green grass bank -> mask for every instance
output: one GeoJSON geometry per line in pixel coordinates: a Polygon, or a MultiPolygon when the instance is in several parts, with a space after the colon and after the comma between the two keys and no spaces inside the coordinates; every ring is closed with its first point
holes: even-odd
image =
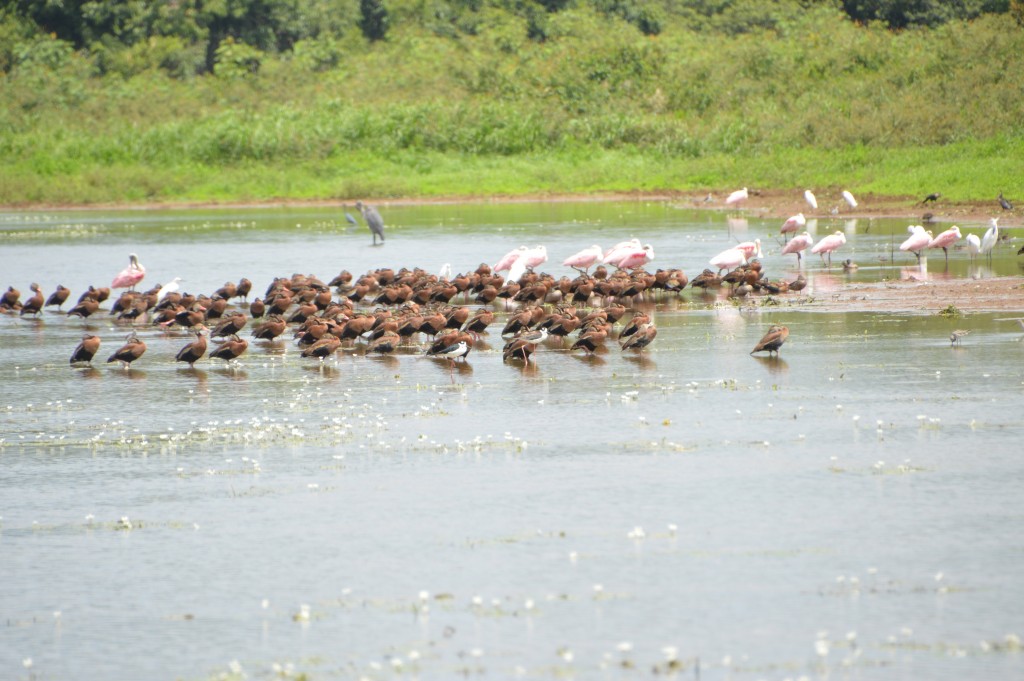
{"type": "Polygon", "coordinates": [[[222,50],[214,72],[184,77],[167,72],[155,53],[167,46],[155,41],[114,62],[45,37],[4,72],[0,85],[0,205],[336,199],[718,190],[744,186],[777,189],[839,186],[857,193],[917,197],[939,190],[951,201],[989,200],[1001,191],[1024,200],[1024,79],[1024,31],[1001,14],[896,32],[878,24],[859,25],[823,2],[768,28],[735,33],[694,28],[666,18],[660,34],[648,36],[626,21],[581,7],[548,17],[544,41],[533,40],[515,16],[490,12],[468,33],[451,34],[412,20],[394,23],[386,40],[310,40],[288,52],[222,50]]]}

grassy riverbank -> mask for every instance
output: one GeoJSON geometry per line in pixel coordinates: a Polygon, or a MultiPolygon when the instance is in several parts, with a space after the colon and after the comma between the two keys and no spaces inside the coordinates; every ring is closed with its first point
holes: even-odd
{"type": "Polygon", "coordinates": [[[1011,76],[1024,68],[1024,31],[999,16],[898,33],[854,24],[833,11],[818,7],[769,30],[740,33],[700,32],[669,21],[659,36],[644,35],[630,24],[585,10],[560,12],[549,20],[547,40],[533,41],[507,16],[454,39],[410,21],[394,27],[387,40],[371,43],[359,38],[274,55],[246,50],[259,69],[237,69],[227,53],[215,73],[182,78],[150,66],[98,72],[95,54],[48,49],[48,60],[24,61],[0,79],[0,205],[329,199],[724,190],[742,186],[782,189],[845,187],[856,193],[916,197],[938,190],[951,201],[991,200],[998,192],[1024,199],[1024,88],[1011,76]]]}

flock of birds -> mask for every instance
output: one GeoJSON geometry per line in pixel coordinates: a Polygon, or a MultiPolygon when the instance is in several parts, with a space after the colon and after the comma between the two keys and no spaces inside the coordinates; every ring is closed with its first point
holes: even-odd
{"type": "MultiPolygon", "coordinates": [[[[85,319],[98,312],[113,290],[124,289],[108,311],[133,329],[123,344],[106,359],[129,368],[145,354],[148,346],[137,334],[138,324],[149,323],[166,332],[178,328],[196,336],[174,356],[191,367],[205,356],[234,362],[247,351],[250,343],[238,335],[252,321],[251,338],[273,341],[291,330],[302,356],[324,361],[346,344],[361,344],[365,353],[387,354],[414,342],[418,333],[429,338],[425,355],[447,361],[452,371],[497,320],[499,301],[507,319],[502,329],[504,361],[528,364],[537,347],[549,338],[564,339],[575,332],[569,351],[599,352],[607,340],[616,337],[622,351],[642,351],[654,341],[658,332],[650,313],[635,308],[630,319],[624,318],[629,306],[651,294],[679,292],[688,286],[707,291],[727,286],[729,297],[742,298],[758,292],[772,294],[801,291],[807,284],[802,273],[794,281],[768,279],[761,265],[761,240],[738,243],[710,258],[709,266],[691,280],[679,269],[644,270],[655,257],[653,246],[632,238],[606,250],[595,244],[567,257],[562,264],[578,272],[577,278],[558,277],[535,270],[549,260],[546,246],[515,248],[491,266],[483,263],[472,272],[454,275],[447,264],[437,276],[420,269],[378,269],[357,277],[345,270],[328,282],[307,274],[273,279],[263,297],[248,302],[252,281],[229,282],[208,296],[181,292],[180,277],[142,292],[135,290],[147,273],[135,253],[129,255],[129,265],[115,276],[109,287],[90,286],[66,315],[85,319]],[[622,320],[621,330],[615,335],[614,326],[622,320]]],[[[796,254],[799,261],[808,249],[830,266],[832,254],[847,242],[840,230],[816,242],[804,228],[807,219],[800,212],[784,221],[779,234],[788,237],[781,254],[796,254]]],[[[31,284],[32,295],[23,302],[13,285],[0,295],[0,312],[38,316],[46,306],[62,307],[72,293],[61,285],[45,300],[40,285],[31,284]]],[[[900,250],[920,258],[924,250],[942,248],[948,261],[948,248],[964,237],[956,225],[935,236],[921,225],[911,225],[900,250]]],[[[990,255],[999,238],[998,218],[993,218],[983,237],[968,233],[965,244],[971,256],[990,255]]],[[[751,352],[777,354],[790,333],[784,326],[772,325],[751,352]]],[[[101,338],[87,333],[69,358],[72,365],[90,364],[100,349],[101,338]]],[[[384,244],[384,221],[375,207],[356,203],[376,243],[384,244]]],[[[725,205],[734,206],[750,197],[746,187],[729,195],[725,205]]],[[[810,207],[817,209],[816,196],[808,189],[803,195],[810,207]]],[[[841,194],[851,208],[859,205],[849,190],[841,194]]],[[[1000,192],[999,203],[1008,210],[1013,208],[1000,192]]],[[[924,203],[935,202],[941,194],[925,196],[924,203]]],[[[346,212],[346,221],[357,225],[356,219],[346,212]]]]}

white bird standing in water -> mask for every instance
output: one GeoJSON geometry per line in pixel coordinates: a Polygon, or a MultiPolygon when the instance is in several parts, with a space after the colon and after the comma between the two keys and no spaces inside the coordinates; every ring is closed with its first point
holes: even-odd
{"type": "Polygon", "coordinates": [[[992,252],[999,238],[998,218],[990,218],[990,226],[981,239],[980,249],[980,253],[986,255],[990,263],[991,262],[992,252]]]}
{"type": "Polygon", "coordinates": [[[848,205],[852,208],[856,208],[858,205],[858,203],[852,194],[852,193],[847,190],[842,190],[842,196],[848,205]]]}

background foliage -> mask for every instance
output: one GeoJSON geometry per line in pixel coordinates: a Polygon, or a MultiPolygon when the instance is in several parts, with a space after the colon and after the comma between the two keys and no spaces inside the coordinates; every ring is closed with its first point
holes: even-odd
{"type": "Polygon", "coordinates": [[[929,149],[961,148],[950,196],[986,193],[1024,177],[1012,167],[1024,144],[1024,85],[1015,75],[1024,67],[1024,35],[1020,0],[693,0],[688,2],[611,0],[0,0],[0,192],[0,202],[327,196],[701,187],[740,181],[756,166],[767,184],[799,187],[824,168],[880,191],[919,191],[944,171],[931,167],[929,149]],[[922,167],[887,184],[861,171],[885,167],[899,149],[922,167]]]}

